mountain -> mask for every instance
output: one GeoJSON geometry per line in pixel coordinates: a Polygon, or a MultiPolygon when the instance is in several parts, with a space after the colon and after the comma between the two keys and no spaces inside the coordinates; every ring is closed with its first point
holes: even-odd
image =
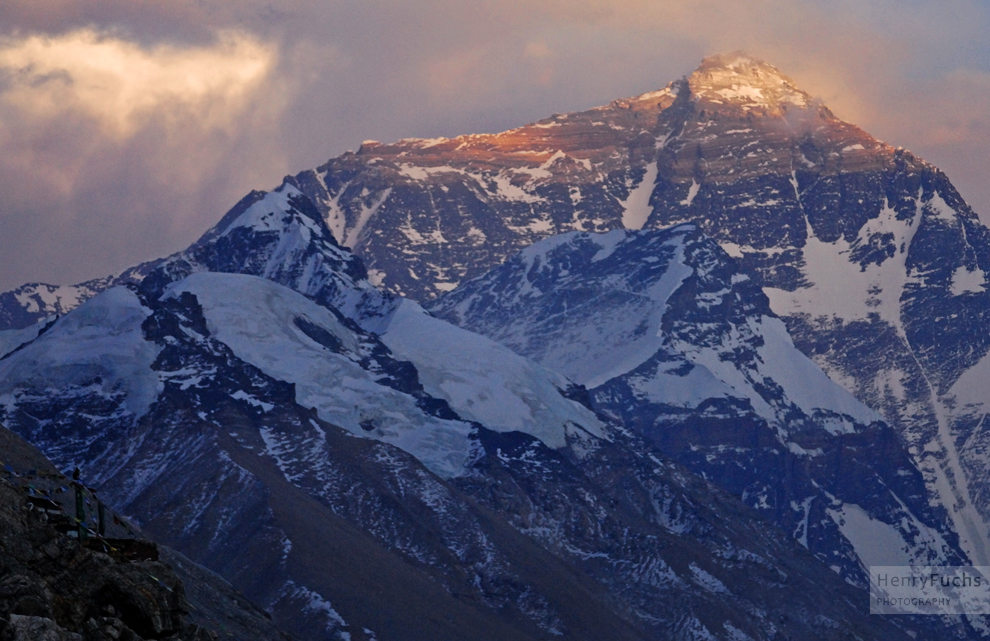
{"type": "MultiPolygon", "coordinates": [[[[50,317],[65,314],[99,293],[113,287],[141,284],[146,288],[160,287],[197,271],[211,271],[251,274],[282,281],[308,296],[335,306],[352,316],[373,316],[382,314],[389,298],[366,281],[364,266],[348,252],[342,252],[310,201],[289,185],[270,193],[255,191],[244,197],[218,223],[187,249],[162,259],[146,262],[113,276],[64,287],[34,283],[0,294],[0,330],[23,329],[28,331],[50,317]],[[265,238],[264,243],[253,242],[258,238],[265,238]]],[[[0,343],[0,350],[13,348],[0,343]]]]}
{"type": "Polygon", "coordinates": [[[766,296],[726,253],[691,224],[664,230],[614,231],[603,234],[572,232],[538,242],[495,269],[432,302],[430,310],[458,325],[485,335],[587,387],[593,408],[656,444],[661,451],[706,478],[711,479],[769,517],[851,582],[866,587],[870,565],[952,565],[962,562],[945,510],[931,510],[922,477],[890,428],[878,416],[829,379],[793,345],[782,321],[771,311],[766,296]]]}
{"type": "Polygon", "coordinates": [[[391,144],[371,143],[288,180],[311,198],[337,236],[365,260],[373,281],[423,303],[492,268],[539,239],[570,231],[658,228],[691,221],[740,261],[743,271],[762,287],[799,348],[840,385],[885,418],[908,447],[938,503],[947,508],[970,558],[990,563],[990,483],[986,471],[990,352],[989,233],[942,172],[905,150],[891,147],[841,119],[769,64],[738,53],[708,58],[689,76],[662,89],[584,112],[559,115],[504,133],[429,140],[410,139],[391,144]]]}
{"type": "MultiPolygon", "coordinates": [[[[360,435],[370,435],[408,449],[421,458],[436,456],[427,463],[442,476],[455,476],[469,456],[471,423],[459,419],[454,410],[497,429],[532,431],[557,447],[566,445],[569,430],[601,437],[602,424],[589,410],[564,395],[571,383],[492,342],[415,311],[415,304],[390,297],[367,282],[360,260],[339,247],[308,201],[289,184],[274,193],[250,195],[187,251],[165,259],[132,291],[117,286],[40,333],[23,330],[3,333],[9,344],[32,340],[31,345],[16,345],[3,364],[5,393],[14,390],[19,380],[60,387],[99,378],[102,396],[120,399],[133,419],[146,413],[164,384],[153,367],[161,349],[148,341],[143,323],[151,313],[142,301],[182,300],[193,294],[209,329],[203,331],[223,342],[238,358],[293,386],[298,401],[319,411],[322,418],[360,435]],[[415,333],[443,336],[452,352],[438,362],[435,351],[416,346],[415,333]],[[472,363],[499,362],[497,378],[472,363]],[[389,344],[399,346],[411,362],[396,359],[389,350],[389,344]],[[418,381],[417,362],[428,375],[428,390],[418,381]],[[381,330],[382,337],[360,328],[358,321],[381,330]],[[429,373],[439,367],[446,373],[443,381],[429,373]],[[110,334],[93,333],[93,326],[108,327],[110,334]]],[[[190,376],[184,385],[196,384],[198,374],[181,369],[168,377],[190,376]]]]}
{"type": "Polygon", "coordinates": [[[938,171],[841,121],[765,63],[734,55],[709,59],[691,76],[651,93],[495,135],[371,144],[293,177],[271,193],[253,192],[189,249],[52,301],[48,285],[1,297],[8,330],[0,332],[0,420],[44,449],[59,465],[80,464],[89,483],[145,529],[222,574],[300,638],[545,638],[840,638],[848,631],[861,638],[968,638],[979,621],[891,620],[867,615],[861,583],[860,564],[876,558],[953,561],[965,553],[978,562],[986,527],[979,512],[980,429],[952,427],[980,417],[982,351],[924,327],[920,312],[900,343],[879,332],[893,318],[888,301],[940,301],[936,280],[967,305],[970,334],[982,327],[979,261],[956,267],[922,231],[952,217],[979,251],[982,228],[938,171]],[[507,283],[526,305],[490,292],[496,308],[518,309],[520,326],[496,317],[518,337],[537,336],[541,314],[562,313],[590,291],[628,294],[590,306],[587,323],[570,325],[546,354],[530,345],[505,345],[432,317],[404,295],[440,309],[495,266],[547,236],[577,231],[531,251],[532,265],[509,263],[507,283]],[[818,319],[820,309],[854,304],[827,288],[835,272],[869,295],[860,324],[818,319]],[[890,422],[896,433],[828,380],[791,345],[890,422]],[[922,382],[950,384],[967,406],[925,391],[922,382]],[[683,225],[670,231],[591,236],[587,233],[683,225]],[[554,295],[534,259],[547,262],[562,290],[554,295]],[[878,184],[889,206],[873,216],[869,197],[878,184]],[[589,271],[586,279],[564,278],[571,262],[589,271]],[[891,368],[914,359],[919,377],[891,368]],[[947,378],[927,377],[923,363],[936,364],[947,378]],[[891,393],[870,397],[871,384],[891,393]]]}
{"type": "Polygon", "coordinates": [[[834,117],[821,105],[797,111],[779,103],[754,119],[755,106],[721,99],[733,87],[752,86],[773,71],[763,63],[719,59],[703,66],[687,83],[695,99],[682,117],[680,133],[659,152],[660,177],[653,194],[651,225],[660,226],[692,221],[734,255],[769,296],[772,308],[785,320],[797,346],[839,383],[881,414],[899,431],[933,489],[950,512],[971,558],[982,563],[988,559],[988,483],[982,422],[990,392],[990,379],[980,376],[990,345],[990,294],[984,287],[984,272],[990,268],[990,232],[968,207],[943,173],[904,150],[892,148],[834,117]]]}
{"type": "MultiPolygon", "coordinates": [[[[141,322],[146,336],[161,348],[154,362],[165,384],[148,413],[128,422],[127,393],[107,399],[91,372],[79,371],[90,384],[56,393],[48,380],[42,394],[19,388],[5,419],[62,460],[85,460],[85,472],[106,500],[120,506],[148,531],[222,572],[301,638],[331,638],[373,629],[377,638],[533,638],[554,630],[573,638],[640,638],[706,629],[723,639],[739,628],[759,639],[778,629],[814,636],[852,627],[868,638],[897,638],[897,631],[850,604],[865,599],[782,536],[759,526],[743,506],[665,463],[604,442],[574,461],[521,432],[498,433],[480,428],[470,470],[446,481],[397,448],[375,439],[357,438],[297,403],[292,385],[271,378],[233,355],[225,343],[206,334],[208,324],[194,293],[167,298],[141,322]],[[848,599],[823,610],[814,596],[823,585],[848,599]],[[611,484],[597,482],[593,475],[612,476],[611,484]],[[503,520],[511,514],[515,530],[503,520]]],[[[134,295],[115,288],[93,299],[58,323],[100,305],[110,320],[135,314],[134,295]]],[[[5,360],[22,359],[46,347],[57,353],[58,324],[38,341],[5,360]]],[[[111,323],[105,333],[120,337],[121,324],[111,323]]],[[[67,357],[66,368],[83,370],[67,357]]]]}
{"type": "MultiPolygon", "coordinates": [[[[41,324],[52,317],[67,313],[86,300],[111,287],[137,283],[159,263],[157,259],[125,270],[119,274],[90,280],[76,285],[62,286],[40,283],[28,283],[10,291],[0,293],[0,330],[29,329],[33,326],[41,324]]],[[[0,354],[4,353],[5,345],[0,342],[0,354]]]]}
{"type": "Polygon", "coordinates": [[[656,175],[654,159],[671,131],[661,115],[674,104],[679,89],[677,85],[581,113],[560,115],[500,134],[469,135],[450,139],[406,139],[390,145],[366,141],[356,153],[347,153],[319,167],[286,179],[312,199],[336,237],[366,261],[372,282],[422,303],[501,263],[505,258],[544,237],[572,230],[599,231],[622,227],[641,228],[650,212],[649,198],[656,175]]]}
{"type": "MultiPolygon", "coordinates": [[[[654,445],[589,410],[583,388],[485,338],[431,317],[415,304],[378,292],[361,278],[360,263],[339,245],[292,185],[242,206],[187,251],[162,262],[136,286],[112,288],[85,302],[0,359],[0,420],[39,446],[60,465],[79,464],[88,484],[152,535],[221,574],[272,614],[276,623],[302,639],[534,639],[555,636],[576,639],[842,637],[847,633],[878,639],[945,636],[943,623],[908,624],[866,614],[866,592],[848,584],[796,542],[729,494],[664,457],[654,445]]],[[[964,624],[950,624],[953,636],[973,634],[964,624]]]]}

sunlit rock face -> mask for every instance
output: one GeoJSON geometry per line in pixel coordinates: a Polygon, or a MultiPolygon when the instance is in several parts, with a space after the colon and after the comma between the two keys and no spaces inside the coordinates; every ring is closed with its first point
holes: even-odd
{"type": "MultiPolygon", "coordinates": [[[[361,148],[291,180],[319,206],[335,235],[364,258],[374,278],[390,290],[421,300],[428,300],[501,262],[506,256],[546,236],[569,231],[605,231],[616,228],[638,229],[661,221],[650,219],[656,209],[690,210],[702,184],[724,185],[764,175],[778,175],[788,181],[794,168],[807,168],[814,158],[824,170],[832,173],[870,166],[892,166],[894,151],[855,127],[841,121],[768,64],[737,54],[707,58],[692,75],[658,90],[579,113],[559,115],[507,132],[432,140],[410,139],[387,145],[368,140],[361,148]]],[[[750,199],[756,210],[767,201],[758,192],[750,199]]]]}
{"type": "Polygon", "coordinates": [[[883,162],[894,151],[857,128],[836,118],[828,108],[795,86],[793,82],[769,64],[738,54],[710,57],[683,83],[685,98],[664,116],[673,132],[660,154],[661,175],[684,189],[681,200],[693,200],[702,181],[724,184],[768,174],[788,174],[797,167],[809,167],[813,158],[824,161],[821,166],[832,172],[853,170],[883,162]],[[805,157],[801,148],[811,142],[820,147],[805,157]]]}
{"type": "Polygon", "coordinates": [[[693,96],[709,106],[722,104],[725,111],[752,111],[763,116],[781,117],[787,113],[788,107],[808,108],[813,102],[808,94],[796,87],[793,81],[780,73],[776,68],[763,61],[751,58],[740,52],[712,56],[705,59],[695,72],[687,80],[693,96]]]}
{"type": "Polygon", "coordinates": [[[680,87],[676,83],[664,89],[577,114],[559,115],[503,133],[430,140],[413,139],[387,145],[368,141],[355,153],[348,153],[291,179],[323,212],[336,237],[364,258],[373,280],[392,291],[423,301],[442,293],[500,263],[505,257],[544,237],[567,231],[603,231],[619,227],[642,227],[648,214],[648,199],[657,173],[652,167],[659,146],[670,131],[661,116],[675,101],[680,87]]]}

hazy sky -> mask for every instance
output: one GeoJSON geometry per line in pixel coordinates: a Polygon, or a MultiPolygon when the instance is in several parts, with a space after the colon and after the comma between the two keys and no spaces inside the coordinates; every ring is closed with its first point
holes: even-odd
{"type": "Polygon", "coordinates": [[[499,131],[561,112],[582,109],[652,90],[691,72],[705,55],[739,49],[768,60],[844,117],[889,143],[908,148],[945,170],[984,220],[990,220],[990,4],[985,0],[723,0],[606,2],[599,0],[168,0],[4,0],[0,5],[0,291],[30,280],[70,284],[183,248],[209,227],[249,189],[271,189],[287,174],[310,168],[367,140],[499,131]]]}

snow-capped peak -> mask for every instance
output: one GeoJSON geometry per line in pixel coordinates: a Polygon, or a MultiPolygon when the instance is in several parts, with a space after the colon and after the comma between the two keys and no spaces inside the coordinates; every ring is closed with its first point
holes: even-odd
{"type": "Polygon", "coordinates": [[[228,236],[239,228],[245,228],[257,232],[283,232],[288,224],[297,224],[318,235],[327,236],[318,214],[309,207],[305,207],[307,199],[295,185],[285,182],[272,192],[253,191],[243,198],[212,228],[205,233],[192,247],[198,247],[213,241],[222,236],[228,236]]]}
{"type": "MultiPolygon", "coordinates": [[[[284,184],[277,189],[265,195],[261,199],[250,206],[224,229],[222,233],[225,234],[238,227],[248,227],[257,231],[281,231],[283,227],[283,220],[288,212],[293,211],[292,200],[304,197],[300,191],[292,185],[284,184]]],[[[305,227],[316,233],[321,232],[318,222],[304,215],[299,215],[295,217],[305,227]]]]}
{"type": "Polygon", "coordinates": [[[321,303],[335,308],[356,322],[374,324],[391,310],[392,300],[368,281],[366,271],[360,260],[340,245],[311,201],[290,179],[271,192],[255,191],[244,198],[195,244],[163,262],[141,286],[148,296],[159,296],[169,283],[176,282],[196,272],[219,272],[248,274],[262,277],[293,289],[321,303]]]}
{"type": "Polygon", "coordinates": [[[777,107],[785,104],[800,107],[808,107],[812,101],[810,95],[796,87],[794,82],[770,64],[737,51],[727,54],[714,55],[704,59],[701,64],[687,80],[693,97],[715,104],[731,104],[747,109],[755,106],[766,107],[777,107]]]}

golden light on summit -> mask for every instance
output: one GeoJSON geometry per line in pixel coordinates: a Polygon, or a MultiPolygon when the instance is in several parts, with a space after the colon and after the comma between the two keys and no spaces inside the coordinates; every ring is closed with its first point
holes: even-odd
{"type": "Polygon", "coordinates": [[[222,32],[211,46],[187,47],[161,45],[148,49],[122,38],[85,29],[54,36],[35,35],[0,40],[0,69],[10,77],[10,84],[0,96],[0,101],[37,119],[53,118],[72,112],[87,116],[99,122],[108,134],[120,138],[133,134],[146,116],[157,113],[167,116],[170,110],[191,111],[205,128],[222,127],[243,109],[242,101],[259,86],[275,65],[275,51],[248,35],[236,32],[222,32]]]}

